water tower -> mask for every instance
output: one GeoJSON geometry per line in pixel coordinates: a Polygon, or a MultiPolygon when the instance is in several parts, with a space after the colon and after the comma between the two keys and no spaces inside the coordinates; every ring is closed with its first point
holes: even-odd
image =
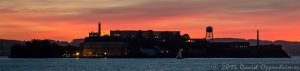
{"type": "Polygon", "coordinates": [[[205,38],[208,40],[213,39],[214,35],[213,37],[213,27],[209,26],[207,27],[206,28],[206,34],[205,38]]]}

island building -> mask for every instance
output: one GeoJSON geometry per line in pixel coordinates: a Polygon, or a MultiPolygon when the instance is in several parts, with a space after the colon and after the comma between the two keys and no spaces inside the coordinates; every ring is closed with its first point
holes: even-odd
{"type": "Polygon", "coordinates": [[[206,29],[206,33],[205,38],[196,39],[190,38],[188,34],[181,35],[179,31],[164,31],[142,30],[111,30],[109,35],[105,35],[101,36],[101,24],[99,21],[98,26],[98,32],[90,32],[88,36],[84,38],[84,42],[78,47],[74,46],[60,46],[57,44],[52,43],[48,40],[33,40],[28,42],[24,45],[16,45],[12,47],[10,57],[15,58],[20,58],[27,57],[35,58],[39,57],[44,58],[73,57],[106,57],[110,58],[114,57],[119,58],[176,58],[177,54],[181,57],[188,58],[288,58],[290,57],[286,52],[282,50],[282,46],[273,44],[265,45],[260,44],[259,31],[257,29],[257,38],[256,45],[249,45],[249,42],[245,41],[233,42],[221,42],[217,41],[214,37],[214,33],[213,27],[209,26],[206,29]]]}
{"type": "Polygon", "coordinates": [[[84,43],[81,44],[82,50],[82,54],[81,52],[82,57],[171,57],[169,58],[175,57],[179,49],[183,49],[183,57],[198,58],[198,57],[205,58],[212,58],[216,57],[229,58],[235,57],[236,58],[253,58],[276,57],[290,57],[281,49],[281,45],[259,45],[259,31],[257,31],[257,46],[250,46],[248,42],[215,42],[214,40],[213,27],[209,26],[206,29],[206,33],[205,38],[199,39],[190,39],[188,35],[181,35],[179,31],[164,31],[142,30],[111,30],[109,36],[101,36],[101,24],[99,21],[98,26],[98,32],[90,32],[88,37],[86,37],[84,43]]]}
{"type": "Polygon", "coordinates": [[[81,44],[81,47],[83,47],[82,53],[82,57],[111,57],[125,55],[126,53],[125,46],[126,48],[127,43],[114,41],[109,41],[105,38],[101,37],[101,24],[99,21],[98,26],[98,32],[90,32],[88,37],[86,37],[84,43],[81,44]]]}

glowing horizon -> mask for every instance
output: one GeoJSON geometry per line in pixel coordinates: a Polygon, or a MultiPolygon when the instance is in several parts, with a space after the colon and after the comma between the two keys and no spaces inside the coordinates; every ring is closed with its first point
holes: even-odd
{"type": "Polygon", "coordinates": [[[175,0],[166,0],[162,1],[158,0],[153,0],[149,1],[145,0],[108,0],[110,1],[102,0],[74,0],[70,1],[66,0],[59,0],[55,1],[51,0],[27,0],[25,1],[13,0],[0,1],[0,39],[30,40],[33,39],[50,39],[66,41],[71,41],[78,38],[83,38],[87,36],[90,31],[97,31],[97,25],[99,21],[102,23],[102,33],[109,34],[109,30],[150,30],[181,31],[181,34],[188,34],[193,38],[204,38],[205,34],[205,28],[210,25],[214,27],[214,34],[216,38],[233,38],[256,39],[256,30],[259,29],[262,40],[277,40],[300,41],[300,27],[300,10],[297,8],[300,7],[300,0],[287,0],[283,1],[279,0],[254,0],[250,1],[230,0],[193,0],[189,1],[175,0]]]}

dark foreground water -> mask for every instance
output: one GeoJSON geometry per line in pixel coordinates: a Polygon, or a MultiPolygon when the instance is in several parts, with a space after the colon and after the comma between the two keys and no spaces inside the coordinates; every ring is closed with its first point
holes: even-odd
{"type": "Polygon", "coordinates": [[[169,58],[141,59],[129,59],[107,58],[108,59],[100,58],[78,58],[80,59],[74,58],[46,58],[40,59],[20,58],[15,59],[13,58],[0,58],[0,71],[120,71],[118,70],[125,71],[166,71],[164,70],[171,71],[223,71],[261,71],[300,71],[300,57],[294,58],[189,58],[181,59],[169,58]]]}

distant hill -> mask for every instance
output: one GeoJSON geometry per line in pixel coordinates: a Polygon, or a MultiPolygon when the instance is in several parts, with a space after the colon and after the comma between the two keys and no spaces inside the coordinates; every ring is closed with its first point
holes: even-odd
{"type": "MultiPolygon", "coordinates": [[[[10,51],[11,47],[12,46],[16,44],[20,44],[23,45],[27,42],[26,41],[14,40],[4,39],[0,39],[0,56],[6,56],[10,55],[10,51]]],[[[51,43],[55,43],[61,46],[64,46],[71,45],[71,44],[65,41],[58,41],[49,39],[47,40],[50,40],[51,43]]]]}
{"type": "MultiPolygon", "coordinates": [[[[288,53],[293,56],[300,56],[300,42],[285,41],[281,40],[274,41],[262,40],[260,42],[261,45],[266,45],[270,44],[274,43],[272,44],[282,45],[283,47],[282,49],[288,53]]],[[[9,55],[10,49],[11,46],[15,44],[25,44],[25,41],[13,40],[4,39],[0,39],[0,56],[5,56],[9,55]]],[[[246,40],[248,39],[234,38],[216,38],[215,37],[214,42],[249,42],[251,46],[256,45],[256,40],[254,39],[250,39],[246,40]]],[[[60,41],[50,40],[54,43],[56,43],[62,46],[71,45],[75,46],[79,46],[80,44],[80,43],[84,42],[84,39],[80,38],[82,39],[75,39],[70,43],[64,41],[60,41]]]]}
{"type": "Polygon", "coordinates": [[[15,45],[16,44],[25,44],[25,41],[14,40],[0,39],[0,56],[8,56],[10,54],[10,50],[11,46],[15,45]]]}

